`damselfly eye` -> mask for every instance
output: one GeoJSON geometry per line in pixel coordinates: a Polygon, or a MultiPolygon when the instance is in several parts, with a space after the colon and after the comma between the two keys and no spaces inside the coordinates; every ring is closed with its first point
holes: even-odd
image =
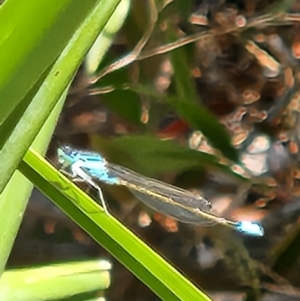
{"type": "Polygon", "coordinates": [[[62,151],[67,155],[71,157],[76,157],[78,155],[78,151],[73,150],[69,145],[66,145],[62,147],[62,151]]]}
{"type": "Polygon", "coordinates": [[[76,151],[71,151],[70,154],[70,156],[74,157],[78,155],[78,152],[76,151]]]}
{"type": "Polygon", "coordinates": [[[64,149],[58,148],[57,153],[58,160],[59,164],[64,164],[65,162],[65,154],[63,150],[64,149]]]}

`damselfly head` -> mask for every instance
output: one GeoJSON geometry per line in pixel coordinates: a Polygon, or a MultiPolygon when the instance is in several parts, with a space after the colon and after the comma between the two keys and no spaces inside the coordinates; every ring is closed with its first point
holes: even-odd
{"type": "Polygon", "coordinates": [[[69,147],[71,146],[66,145],[59,147],[57,150],[57,155],[59,164],[64,165],[68,165],[66,164],[71,163],[75,160],[72,159],[76,156],[77,152],[71,149],[73,148],[69,147]]]}
{"type": "Polygon", "coordinates": [[[59,164],[64,164],[65,160],[65,154],[62,148],[58,148],[57,151],[57,155],[59,164]]]}

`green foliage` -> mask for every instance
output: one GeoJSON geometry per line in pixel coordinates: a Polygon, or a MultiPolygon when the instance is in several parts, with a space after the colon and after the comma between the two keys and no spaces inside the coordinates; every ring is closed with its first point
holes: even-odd
{"type": "MultiPolygon", "coordinates": [[[[0,246],[0,271],[3,271],[24,212],[32,184],[36,186],[94,239],[111,253],[159,296],[165,300],[210,300],[177,271],[115,219],[104,214],[99,206],[73,184],[71,183],[34,151],[28,150],[31,145],[36,151],[44,153],[63,105],[66,89],[88,50],[104,28],[121,1],[114,0],[64,1],[51,1],[42,5],[40,1],[30,0],[20,4],[19,1],[8,0],[0,9],[1,22],[0,55],[1,68],[0,77],[0,125],[1,141],[0,158],[1,162],[0,183],[0,196],[1,232],[4,238],[0,246]],[[18,172],[17,167],[23,173],[24,177],[18,172]],[[24,36],[31,37],[24,40],[24,36]]],[[[27,289],[24,279],[18,283],[18,290],[27,296],[28,300],[38,296],[39,300],[49,299],[45,286],[51,290],[55,282],[27,289]],[[43,294],[37,293],[43,287],[43,294]]],[[[30,271],[15,271],[14,278],[10,277],[10,272],[5,273],[0,285],[4,286],[7,294],[15,288],[15,277],[30,277],[30,271]]],[[[67,296],[71,293],[64,291],[60,288],[53,296],[60,299],[67,296]]],[[[75,285],[79,279],[74,278],[71,287],[75,285]]],[[[64,272],[71,268],[63,267],[64,272]]],[[[107,48],[107,44],[103,50],[103,55],[107,48]]],[[[110,43],[113,38],[113,33],[110,37],[110,43]]]]}

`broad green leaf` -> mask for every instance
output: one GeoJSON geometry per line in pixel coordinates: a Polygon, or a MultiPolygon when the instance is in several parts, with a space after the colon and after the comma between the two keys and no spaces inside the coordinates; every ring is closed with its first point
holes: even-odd
{"type": "Polygon", "coordinates": [[[238,161],[238,154],[236,149],[232,146],[231,142],[230,137],[224,126],[220,124],[216,117],[208,110],[204,107],[199,104],[185,101],[180,98],[172,97],[168,98],[168,102],[174,109],[179,116],[184,120],[195,130],[199,130],[208,138],[211,145],[219,150],[228,158],[236,162],[238,161]]]}
{"type": "Polygon", "coordinates": [[[127,90],[119,91],[121,90],[116,90],[103,96],[103,101],[109,109],[116,113],[121,117],[128,121],[133,123],[137,125],[141,125],[141,112],[142,114],[141,106],[141,102],[139,96],[131,91],[127,90]]]}
{"type": "Polygon", "coordinates": [[[112,139],[105,139],[95,135],[91,135],[91,143],[92,149],[96,150],[104,156],[111,162],[122,165],[146,176],[155,176],[158,174],[172,171],[181,172],[191,168],[204,168],[213,169],[217,168],[241,180],[247,180],[246,178],[232,170],[230,166],[224,165],[219,163],[219,158],[213,155],[206,153],[190,149],[173,140],[162,140],[157,137],[149,135],[138,135],[124,136],[112,139]]]}
{"type": "MultiPolygon", "coordinates": [[[[235,162],[239,161],[238,160],[238,153],[236,149],[232,146],[229,135],[223,125],[219,123],[218,119],[210,111],[200,104],[192,101],[186,100],[185,98],[174,96],[162,96],[157,93],[150,87],[146,85],[139,84],[137,85],[128,85],[128,90],[145,95],[150,96],[154,99],[156,99],[166,103],[184,120],[186,121],[193,130],[200,130],[209,140],[212,146],[218,149],[227,157],[235,162]]],[[[117,87],[120,89],[122,87],[117,87]]]]}
{"type": "MultiPolygon", "coordinates": [[[[195,83],[191,73],[192,67],[191,63],[188,58],[192,55],[188,53],[192,51],[189,50],[190,46],[184,46],[186,47],[181,47],[170,52],[170,60],[172,64],[174,75],[173,73],[174,84],[174,88],[177,96],[183,99],[187,102],[193,102],[195,103],[200,100],[197,92],[195,83]]],[[[173,40],[177,38],[173,31],[173,28],[169,28],[167,32],[168,32],[169,40],[173,40]]]]}
{"type": "Polygon", "coordinates": [[[91,136],[91,142],[92,148],[98,150],[109,160],[114,163],[119,164],[136,171],[147,176],[153,176],[159,173],[174,171],[179,171],[197,166],[206,166],[215,164],[217,160],[214,156],[195,151],[180,145],[174,141],[170,140],[161,140],[157,137],[149,135],[132,135],[130,136],[124,136],[108,140],[95,136],[91,136]]]}

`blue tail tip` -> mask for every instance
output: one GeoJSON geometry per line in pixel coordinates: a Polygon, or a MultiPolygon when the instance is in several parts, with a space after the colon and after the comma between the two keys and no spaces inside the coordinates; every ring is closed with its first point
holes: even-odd
{"type": "Polygon", "coordinates": [[[240,221],[237,226],[237,230],[242,233],[254,236],[257,236],[262,237],[264,234],[264,230],[262,226],[259,222],[244,221],[240,221]]]}

